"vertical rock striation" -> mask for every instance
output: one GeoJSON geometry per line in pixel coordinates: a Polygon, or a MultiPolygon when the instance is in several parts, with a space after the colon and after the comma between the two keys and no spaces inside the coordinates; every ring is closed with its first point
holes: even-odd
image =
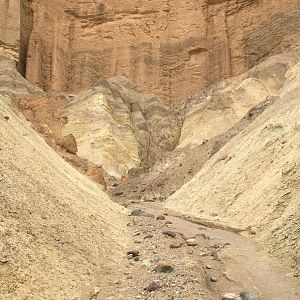
{"type": "MultiPolygon", "coordinates": [[[[289,0],[284,2],[260,0],[198,0],[182,1],[178,0],[150,1],[121,1],[111,0],[100,2],[88,1],[82,2],[74,0],[56,1],[35,0],[30,3],[32,13],[22,13],[22,24],[27,24],[22,40],[22,47],[28,47],[26,75],[29,80],[39,84],[43,89],[60,91],[64,90],[75,91],[90,87],[100,78],[108,78],[119,75],[125,76],[135,83],[162,97],[167,104],[173,104],[189,96],[194,92],[227,77],[238,75],[247,70],[271,55],[278,53],[294,41],[294,34],[300,27],[299,0],[289,0]],[[32,28],[29,40],[28,40],[30,28],[32,28]]],[[[23,49],[23,57],[27,49],[23,49]]]]}

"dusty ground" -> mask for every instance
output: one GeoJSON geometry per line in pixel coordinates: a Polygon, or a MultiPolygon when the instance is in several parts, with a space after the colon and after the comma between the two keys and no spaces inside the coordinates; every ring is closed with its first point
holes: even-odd
{"type": "MultiPolygon", "coordinates": [[[[259,251],[249,239],[238,234],[227,231],[211,228],[190,222],[176,216],[172,216],[172,212],[162,209],[160,204],[144,204],[131,205],[130,209],[135,210],[140,209],[151,217],[138,216],[132,216],[127,226],[131,232],[134,243],[133,248],[128,250],[139,251],[137,262],[133,258],[129,258],[124,270],[126,277],[125,281],[120,280],[114,283],[115,299],[146,299],[169,300],[173,299],[202,300],[212,300],[221,299],[225,293],[233,293],[237,295],[244,291],[250,291],[262,300],[300,300],[300,294],[299,281],[292,274],[290,270],[276,264],[267,257],[265,253],[259,251]],[[172,266],[173,271],[169,273],[155,273],[155,268],[162,265],[172,266]],[[187,246],[187,240],[195,238],[197,246],[187,246]],[[175,238],[163,234],[166,230],[176,234],[175,238]],[[147,290],[150,284],[158,289],[151,292],[147,290]],[[165,216],[162,221],[155,218],[165,216]]],[[[247,300],[251,298],[242,298],[247,300]]]]}

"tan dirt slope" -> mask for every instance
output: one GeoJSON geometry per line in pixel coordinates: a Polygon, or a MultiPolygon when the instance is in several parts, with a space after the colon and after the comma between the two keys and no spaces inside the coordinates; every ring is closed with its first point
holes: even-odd
{"type": "Polygon", "coordinates": [[[244,227],[252,226],[257,234],[257,238],[266,249],[273,254],[284,259],[287,263],[296,262],[299,268],[300,246],[300,199],[299,195],[300,189],[300,93],[300,62],[289,69],[285,76],[285,83],[279,95],[279,99],[260,116],[245,130],[230,141],[206,163],[196,176],[173,195],[167,199],[166,207],[184,213],[200,217],[218,214],[215,218],[235,226],[244,227]]]}
{"type": "Polygon", "coordinates": [[[108,197],[99,189],[97,185],[75,170],[50,148],[10,106],[8,97],[0,96],[0,233],[0,299],[80,299],[88,299],[96,293],[101,300],[102,284],[107,284],[107,279],[111,280],[112,268],[115,275],[118,275],[118,267],[121,262],[123,248],[127,242],[126,219],[123,209],[112,203],[108,197]]]}

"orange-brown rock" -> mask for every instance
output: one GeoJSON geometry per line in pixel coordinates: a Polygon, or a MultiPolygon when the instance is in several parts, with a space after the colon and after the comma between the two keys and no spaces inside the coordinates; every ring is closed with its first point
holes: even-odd
{"type": "Polygon", "coordinates": [[[19,1],[15,0],[0,0],[0,49],[4,49],[15,57],[16,61],[18,59],[18,55],[20,47],[19,40],[20,42],[20,6],[19,1]]]}
{"type": "Polygon", "coordinates": [[[294,35],[300,28],[299,0],[278,1],[262,0],[193,0],[185,1],[179,0],[147,1],[129,0],[125,1],[107,0],[103,2],[70,0],[58,1],[34,0],[31,2],[25,1],[22,10],[27,12],[21,14],[22,29],[21,36],[21,52],[23,57],[27,54],[26,76],[31,81],[39,84],[43,89],[61,91],[77,91],[91,86],[100,78],[108,78],[118,75],[124,75],[135,83],[144,87],[152,93],[162,96],[165,102],[170,104],[175,103],[203,88],[224,78],[237,75],[249,69],[269,56],[280,52],[283,47],[287,48],[294,39],[294,35]],[[28,3],[31,3],[31,14],[29,9],[28,3]]]}
{"type": "Polygon", "coordinates": [[[76,140],[74,136],[75,135],[70,134],[65,136],[64,136],[60,139],[59,144],[61,146],[65,149],[70,153],[72,154],[76,154],[78,151],[76,140]]]}

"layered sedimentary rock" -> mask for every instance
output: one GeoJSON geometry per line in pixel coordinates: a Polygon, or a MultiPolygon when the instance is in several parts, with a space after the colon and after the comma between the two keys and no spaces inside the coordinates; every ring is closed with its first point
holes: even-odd
{"type": "Polygon", "coordinates": [[[247,128],[229,142],[207,162],[195,177],[167,200],[166,206],[171,209],[199,217],[207,217],[218,214],[217,220],[221,220],[226,223],[244,228],[251,227],[257,234],[257,238],[271,253],[285,259],[289,263],[293,262],[299,265],[300,246],[299,241],[299,211],[300,207],[299,194],[299,167],[300,159],[299,154],[300,142],[300,101],[299,97],[300,87],[300,62],[289,68],[284,76],[285,81],[279,93],[279,98],[247,128]]]}
{"type": "MultiPolygon", "coordinates": [[[[103,295],[102,285],[114,279],[105,279],[110,274],[117,274],[120,268],[122,257],[127,240],[126,224],[127,220],[123,209],[115,204],[99,189],[97,185],[75,170],[53,151],[17,112],[10,104],[7,96],[0,96],[0,220],[0,299],[92,299],[95,293],[94,288],[98,289],[97,296],[102,299],[108,299],[110,295],[103,295]],[[106,259],[109,252],[110,260],[106,259]]],[[[119,281],[122,274],[118,274],[119,281]]]]}
{"type": "MultiPolygon", "coordinates": [[[[137,84],[147,88],[151,92],[161,96],[166,103],[173,104],[203,88],[222,79],[240,74],[264,59],[279,52],[284,47],[288,47],[294,40],[294,35],[300,27],[299,0],[280,1],[252,0],[209,1],[205,0],[191,1],[172,0],[156,1],[118,1],[112,0],[100,2],[90,1],[81,2],[76,0],[50,1],[41,0],[32,2],[24,1],[25,5],[21,11],[27,11],[21,15],[22,30],[21,34],[22,56],[27,55],[26,77],[46,90],[63,90],[76,91],[92,86],[100,78],[108,78],[118,75],[124,75],[137,84]]],[[[22,68],[26,65],[23,61],[22,68]]]]}

